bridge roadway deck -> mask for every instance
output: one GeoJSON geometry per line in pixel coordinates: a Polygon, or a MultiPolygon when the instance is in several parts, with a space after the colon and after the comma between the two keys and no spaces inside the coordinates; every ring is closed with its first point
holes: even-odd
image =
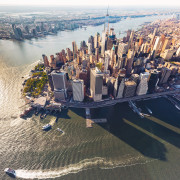
{"type": "Polygon", "coordinates": [[[163,92],[150,94],[143,95],[130,97],[128,98],[122,98],[111,100],[107,99],[109,100],[104,100],[96,102],[85,102],[87,103],[81,102],[71,102],[61,103],[64,105],[68,107],[81,108],[94,108],[110,106],[114,105],[118,103],[126,102],[132,100],[132,101],[139,100],[145,100],[161,97],[165,95],[169,95],[173,94],[180,93],[180,89],[178,89],[176,90],[163,92]]]}

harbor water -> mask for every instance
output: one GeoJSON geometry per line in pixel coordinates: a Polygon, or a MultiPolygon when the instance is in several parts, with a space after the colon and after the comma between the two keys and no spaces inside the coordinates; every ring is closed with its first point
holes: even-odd
{"type": "MultiPolygon", "coordinates": [[[[161,98],[137,102],[137,106],[141,108],[143,112],[148,114],[146,107],[152,110],[152,115],[144,118],[141,118],[133,112],[127,103],[122,103],[111,107],[91,109],[91,114],[92,118],[107,118],[107,124],[93,124],[93,128],[86,128],[85,110],[75,108],[63,110],[59,115],[60,117],[51,130],[46,132],[42,131],[42,126],[50,122],[54,117],[49,115],[44,119],[40,119],[39,115],[30,114],[28,118],[22,120],[19,116],[25,107],[25,103],[21,95],[21,89],[24,78],[35,65],[42,54],[50,55],[55,53],[66,47],[71,47],[74,40],[79,44],[81,40],[87,40],[90,35],[94,35],[97,31],[101,33],[104,25],[95,27],[87,27],[87,29],[78,29],[74,31],[68,31],[60,32],[55,36],[48,36],[42,39],[37,39],[27,40],[20,42],[8,40],[0,40],[0,179],[5,180],[12,179],[2,171],[7,167],[16,169],[17,179],[40,179],[85,180],[99,179],[148,180],[167,180],[171,179],[176,180],[180,179],[180,111],[167,99],[161,98]],[[57,128],[63,129],[64,133],[59,132],[57,128]]],[[[120,36],[124,35],[126,30],[140,28],[143,23],[155,20],[158,18],[167,18],[168,16],[157,17],[157,16],[129,19],[111,25],[117,33],[121,32],[120,36]]]]}

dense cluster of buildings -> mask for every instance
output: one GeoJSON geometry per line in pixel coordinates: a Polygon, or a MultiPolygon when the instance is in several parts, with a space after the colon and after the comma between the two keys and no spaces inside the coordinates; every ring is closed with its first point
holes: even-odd
{"type": "Polygon", "coordinates": [[[87,42],[82,41],[78,49],[76,42],[72,42],[72,50],[68,48],[55,55],[51,55],[48,59],[47,55],[43,55],[43,59],[49,79],[50,90],[54,92],[54,101],[65,101],[70,98],[74,101],[100,101],[107,98],[123,98],[164,91],[172,89],[175,85],[180,84],[179,73],[180,75],[180,67],[178,63],[180,59],[180,33],[178,29],[180,25],[180,21],[176,19],[172,19],[167,21],[161,21],[146,26],[141,30],[136,32],[132,30],[127,30],[127,36],[122,39],[118,39],[113,28],[109,28],[109,17],[108,12],[105,19],[105,25],[102,34],[96,33],[94,37],[90,36],[87,42]],[[166,24],[164,32],[162,23],[166,24]],[[171,62],[172,59],[176,59],[177,62],[171,62]],[[170,33],[172,28],[175,34],[170,33]],[[178,31],[174,31],[175,27],[178,31]]]}
{"type": "MultiPolygon", "coordinates": [[[[33,38],[44,37],[47,35],[51,35],[55,34],[59,31],[69,30],[73,30],[79,28],[86,28],[86,26],[90,25],[94,26],[99,25],[104,23],[104,19],[101,19],[103,18],[98,16],[90,17],[83,17],[85,18],[71,16],[67,19],[61,18],[56,17],[58,16],[49,17],[45,16],[44,18],[37,16],[38,17],[34,16],[31,18],[27,17],[21,18],[23,17],[17,18],[12,17],[14,18],[3,16],[5,17],[0,17],[0,39],[14,39],[18,40],[29,39],[33,38]]],[[[111,16],[110,22],[113,23],[120,21],[121,17],[122,16],[111,16]]]]}

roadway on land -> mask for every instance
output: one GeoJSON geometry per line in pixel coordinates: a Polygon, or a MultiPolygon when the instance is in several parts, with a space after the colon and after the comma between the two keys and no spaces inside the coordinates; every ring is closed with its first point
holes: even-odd
{"type": "Polygon", "coordinates": [[[177,89],[177,90],[161,92],[159,93],[148,94],[144,95],[136,96],[125,98],[113,99],[113,100],[111,99],[94,102],[70,102],[62,103],[62,105],[64,105],[68,107],[81,108],[96,108],[110,106],[114,105],[118,103],[126,102],[132,100],[132,101],[145,100],[156,98],[163,97],[161,96],[169,95],[173,94],[180,93],[180,89],[177,89]]]}

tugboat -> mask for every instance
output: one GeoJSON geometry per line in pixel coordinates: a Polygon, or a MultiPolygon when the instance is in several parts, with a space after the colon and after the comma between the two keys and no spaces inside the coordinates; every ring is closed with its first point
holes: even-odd
{"type": "Polygon", "coordinates": [[[49,124],[47,124],[43,126],[42,129],[42,130],[46,130],[45,131],[50,129],[51,127],[51,125],[49,124]]]}
{"type": "Polygon", "coordinates": [[[16,177],[16,173],[15,170],[14,170],[10,168],[6,168],[4,171],[5,173],[14,178],[16,177]]]}

